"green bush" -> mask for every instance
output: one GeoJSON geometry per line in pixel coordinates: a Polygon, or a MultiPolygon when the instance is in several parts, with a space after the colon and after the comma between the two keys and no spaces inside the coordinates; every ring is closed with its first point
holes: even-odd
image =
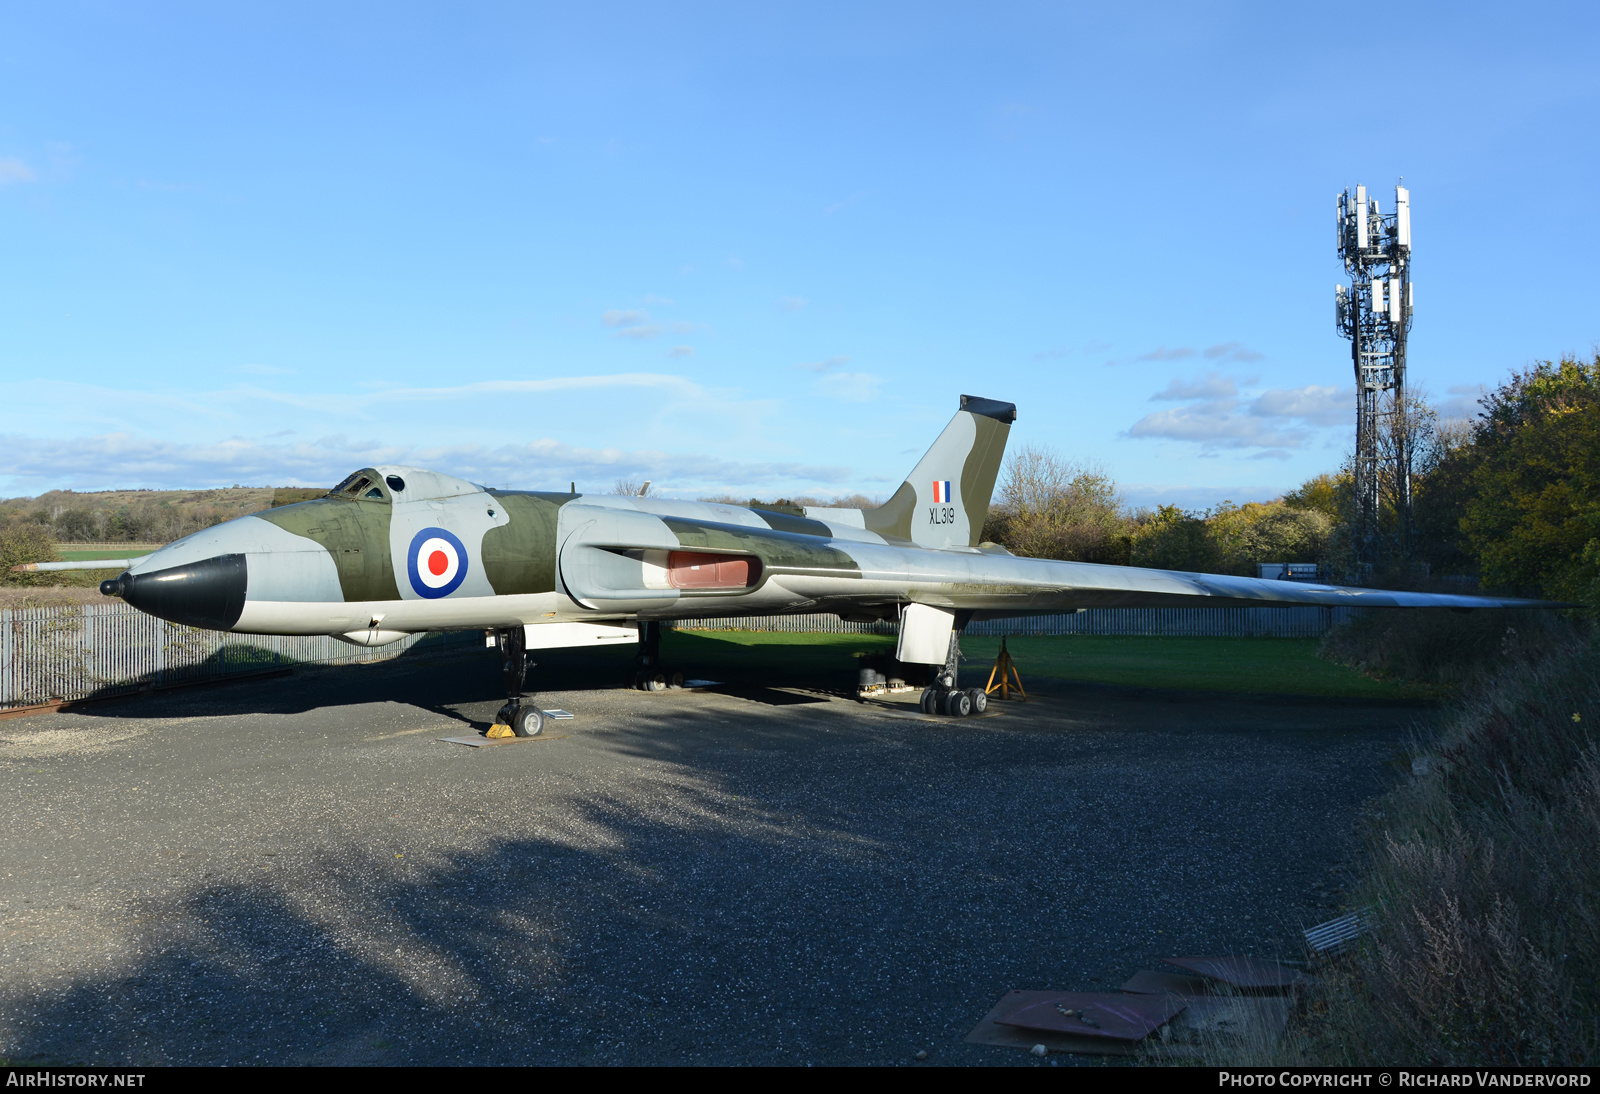
{"type": "Polygon", "coordinates": [[[1354,620],[1331,629],[1319,644],[1319,656],[1375,677],[1411,683],[1442,694],[1476,686],[1511,660],[1525,659],[1571,636],[1572,624],[1553,613],[1538,611],[1478,609],[1463,612],[1447,609],[1376,609],[1359,613],[1354,620]]]}
{"type": "Polygon", "coordinates": [[[0,530],[0,584],[15,586],[34,586],[54,584],[58,574],[16,573],[11,570],[13,566],[25,563],[59,561],[55,543],[46,526],[32,521],[17,521],[0,530]]]}

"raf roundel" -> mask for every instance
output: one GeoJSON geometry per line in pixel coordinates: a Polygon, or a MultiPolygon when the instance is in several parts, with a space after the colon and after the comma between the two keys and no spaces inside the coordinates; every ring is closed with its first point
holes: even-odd
{"type": "Polygon", "coordinates": [[[420,597],[431,599],[445,597],[460,587],[467,574],[468,562],[466,550],[460,539],[445,528],[431,527],[420,530],[411,541],[408,557],[408,574],[412,588],[420,597]]]}

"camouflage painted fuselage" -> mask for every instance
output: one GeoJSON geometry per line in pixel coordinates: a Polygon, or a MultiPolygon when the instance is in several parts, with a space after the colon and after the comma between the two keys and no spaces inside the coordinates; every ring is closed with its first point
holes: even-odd
{"type": "Polygon", "coordinates": [[[894,619],[914,604],[946,620],[964,615],[999,616],[1103,606],[1194,606],[1324,604],[1480,607],[1514,602],[1369,590],[1014,557],[1002,549],[977,543],[1015,407],[964,396],[962,409],[890,501],[873,510],[813,509],[790,513],[703,502],[486,489],[456,478],[411,467],[374,467],[355,473],[329,496],[234,520],[169,544],[105,586],[149,613],[181,623],[246,633],[335,635],[360,644],[381,644],[421,631],[542,625],[813,612],[894,619]]]}

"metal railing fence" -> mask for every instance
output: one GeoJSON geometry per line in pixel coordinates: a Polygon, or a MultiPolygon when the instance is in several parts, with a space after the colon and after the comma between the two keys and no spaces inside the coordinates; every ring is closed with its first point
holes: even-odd
{"type": "Polygon", "coordinates": [[[392,658],[421,643],[440,648],[461,645],[482,645],[482,631],[414,635],[388,646],[372,648],[354,646],[326,636],[299,637],[234,635],[171,624],[120,604],[0,610],[0,709],[122,694],[306,664],[326,665],[371,662],[392,658]]]}
{"type": "MultiPolygon", "coordinates": [[[[418,645],[439,649],[482,646],[481,630],[419,634],[379,648],[356,647],[325,636],[299,637],[233,635],[170,624],[122,604],[0,610],[0,709],[115,695],[308,664],[335,665],[388,660],[418,645]]],[[[1080,612],[972,622],[964,633],[975,636],[1040,636],[1099,635],[1225,637],[1318,637],[1353,614],[1350,608],[1297,607],[1293,608],[1091,609],[1080,612]]],[[[678,620],[673,626],[685,630],[748,630],[772,632],[893,635],[897,625],[889,621],[849,622],[829,613],[745,618],[678,620]]]]}
{"type": "MultiPolygon", "coordinates": [[[[1283,608],[1170,608],[1087,609],[1077,612],[970,622],[963,633],[974,636],[1066,636],[1261,637],[1305,638],[1321,636],[1334,625],[1350,620],[1357,608],[1303,606],[1283,608]]],[[[682,630],[743,630],[772,632],[893,635],[898,631],[894,621],[849,622],[831,614],[801,614],[768,617],[683,619],[673,625],[682,630]]]]}

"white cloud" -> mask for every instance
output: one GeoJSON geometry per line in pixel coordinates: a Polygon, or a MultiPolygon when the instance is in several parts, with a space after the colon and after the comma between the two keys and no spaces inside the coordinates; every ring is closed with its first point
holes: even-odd
{"type": "Polygon", "coordinates": [[[234,428],[248,428],[275,410],[289,410],[301,415],[327,415],[332,422],[362,421],[385,424],[394,408],[412,405],[427,407],[454,401],[495,401],[495,397],[585,395],[606,391],[650,392],[658,406],[689,403],[701,408],[714,404],[727,406],[731,417],[744,420],[766,403],[739,399],[731,393],[713,391],[681,375],[655,373],[628,373],[521,380],[488,380],[448,387],[376,388],[362,391],[290,392],[245,385],[206,392],[145,391],[59,381],[29,381],[12,385],[7,392],[15,406],[62,407],[61,420],[113,432],[130,427],[124,423],[157,420],[232,423],[234,428]]]}
{"type": "Polygon", "coordinates": [[[1472,419],[1478,416],[1482,410],[1481,401],[1487,393],[1487,388],[1481,384],[1474,385],[1454,385],[1446,389],[1449,397],[1435,405],[1437,411],[1441,418],[1472,419]]]}
{"type": "Polygon", "coordinates": [[[1295,389],[1271,389],[1247,401],[1238,394],[1239,382],[1217,372],[1191,380],[1173,379],[1164,390],[1151,397],[1151,401],[1183,401],[1186,405],[1151,413],[1130,426],[1129,436],[1189,441],[1199,444],[1203,450],[1258,448],[1266,450],[1252,458],[1287,459],[1287,450],[1303,447],[1312,437],[1312,430],[1343,425],[1349,418],[1349,396],[1336,387],[1313,385],[1295,389]]]}
{"type": "Polygon", "coordinates": [[[102,489],[112,485],[178,488],[249,482],[317,485],[330,484],[357,467],[385,462],[421,466],[492,485],[507,483],[521,487],[558,487],[573,480],[602,490],[618,477],[648,477],[693,491],[784,481],[834,485],[851,481],[851,470],[833,465],[730,461],[692,453],[577,447],[547,438],[524,444],[491,447],[473,444],[437,446],[390,444],[332,435],[305,442],[284,444],[238,437],[211,443],[185,443],[125,433],[66,439],[45,439],[15,435],[0,437],[9,457],[8,473],[15,482],[102,489]]]}
{"type": "Polygon", "coordinates": [[[1176,401],[1202,399],[1232,398],[1238,394],[1236,381],[1231,377],[1213,372],[1189,381],[1174,377],[1165,389],[1151,396],[1149,401],[1176,401]]]}
{"type": "Polygon", "coordinates": [[[1196,351],[1189,347],[1176,347],[1170,348],[1162,346],[1154,350],[1130,357],[1111,360],[1106,361],[1106,366],[1115,366],[1133,363],[1157,362],[1184,359],[1196,356],[1196,351]]]}
{"type": "Polygon", "coordinates": [[[12,183],[35,181],[37,176],[31,168],[21,160],[16,158],[0,158],[0,185],[12,183]]]}
{"type": "Polygon", "coordinates": [[[630,309],[626,310],[612,309],[603,313],[600,320],[604,326],[615,328],[628,328],[647,323],[650,317],[648,313],[642,310],[630,309]]]}
{"type": "Polygon", "coordinates": [[[1249,349],[1237,341],[1230,341],[1225,343],[1214,345],[1205,349],[1202,354],[1208,359],[1244,362],[1251,362],[1263,359],[1263,355],[1249,349]]]}
{"type": "Polygon", "coordinates": [[[697,329],[695,324],[681,321],[651,322],[649,313],[636,309],[623,310],[614,309],[604,312],[601,318],[602,325],[615,329],[615,337],[636,340],[650,340],[664,333],[681,333],[697,329]]]}
{"type": "Polygon", "coordinates": [[[1312,385],[1295,389],[1275,389],[1264,392],[1251,404],[1250,414],[1260,417],[1296,418],[1316,426],[1338,426],[1354,420],[1353,391],[1345,392],[1333,386],[1312,385]]]}
{"type": "Polygon", "coordinates": [[[1261,360],[1263,355],[1250,349],[1236,340],[1210,346],[1198,353],[1194,348],[1186,346],[1167,347],[1163,346],[1142,354],[1106,361],[1107,366],[1179,360],[1202,356],[1208,360],[1246,363],[1261,360]]]}
{"type": "Polygon", "coordinates": [[[1146,415],[1130,427],[1129,436],[1197,442],[1204,448],[1299,448],[1308,437],[1304,430],[1276,428],[1258,418],[1238,413],[1239,401],[1234,399],[1203,401],[1146,415]]]}

